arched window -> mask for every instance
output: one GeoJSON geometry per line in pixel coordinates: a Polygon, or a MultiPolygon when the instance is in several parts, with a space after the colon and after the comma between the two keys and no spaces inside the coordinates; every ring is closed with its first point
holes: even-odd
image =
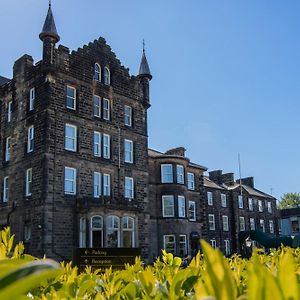
{"type": "Polygon", "coordinates": [[[131,217],[127,217],[127,216],[122,218],[122,246],[125,247],[131,248],[135,246],[134,235],[134,219],[131,217]]]}
{"type": "Polygon", "coordinates": [[[105,67],[104,70],[104,84],[106,85],[110,85],[110,71],[108,67],[105,67]]]}
{"type": "Polygon", "coordinates": [[[86,246],[86,220],[83,216],[81,219],[80,217],[79,232],[79,247],[81,248],[85,248],[86,246]]]}
{"type": "Polygon", "coordinates": [[[97,63],[95,63],[94,70],[94,79],[97,81],[101,81],[101,68],[99,64],[97,63]]]}
{"type": "Polygon", "coordinates": [[[116,248],[120,246],[120,221],[118,217],[116,216],[108,216],[107,219],[107,231],[106,229],[107,233],[107,247],[116,248]]]}
{"type": "Polygon", "coordinates": [[[90,231],[90,247],[99,247],[99,248],[103,247],[103,220],[101,216],[94,216],[91,218],[90,231]]]}

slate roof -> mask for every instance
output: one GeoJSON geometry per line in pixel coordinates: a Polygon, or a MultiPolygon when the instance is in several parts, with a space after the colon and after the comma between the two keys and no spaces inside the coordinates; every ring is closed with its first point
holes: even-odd
{"type": "Polygon", "coordinates": [[[54,19],[51,7],[51,4],[49,4],[48,12],[46,17],[42,31],[39,36],[42,41],[44,39],[42,38],[49,36],[55,38],[57,43],[60,39],[59,35],[58,35],[54,19]]]}
{"type": "Polygon", "coordinates": [[[207,187],[211,188],[220,189],[224,190],[225,188],[223,186],[219,185],[213,181],[209,179],[209,177],[208,176],[204,176],[204,186],[207,187]]]}
{"type": "Polygon", "coordinates": [[[5,84],[11,80],[5,77],[1,76],[0,77],[0,86],[4,85],[5,84]]]}
{"type": "Polygon", "coordinates": [[[143,52],[143,54],[141,60],[138,76],[145,76],[149,78],[150,81],[152,78],[152,76],[150,70],[145,53],[144,49],[143,52]]]}
{"type": "MultiPolygon", "coordinates": [[[[266,193],[260,191],[256,189],[249,186],[245,185],[242,184],[242,188],[251,195],[253,196],[260,197],[268,198],[272,198],[276,199],[273,196],[266,193]]],[[[236,183],[235,184],[227,187],[229,191],[230,190],[238,189],[240,188],[240,184],[236,183]]]]}

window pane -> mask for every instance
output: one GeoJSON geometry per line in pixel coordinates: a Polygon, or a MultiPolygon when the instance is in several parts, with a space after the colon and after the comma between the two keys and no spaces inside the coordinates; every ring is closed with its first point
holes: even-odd
{"type": "Polygon", "coordinates": [[[180,165],[177,165],[177,183],[185,184],[184,183],[184,167],[180,165]]]}
{"type": "Polygon", "coordinates": [[[123,247],[129,247],[129,248],[133,247],[133,232],[131,231],[123,231],[123,247]]]}
{"type": "Polygon", "coordinates": [[[172,165],[166,164],[162,165],[161,166],[161,177],[162,183],[172,183],[173,181],[173,170],[172,165]]]}
{"type": "Polygon", "coordinates": [[[98,117],[101,117],[101,98],[99,96],[95,95],[93,97],[94,113],[94,115],[98,117]]]}
{"type": "Polygon", "coordinates": [[[92,247],[98,248],[102,248],[103,246],[102,239],[103,241],[102,234],[103,234],[102,230],[96,230],[94,231],[93,229],[92,234],[92,243],[93,241],[92,247]]]}
{"type": "Polygon", "coordinates": [[[92,220],[92,228],[95,229],[101,229],[102,227],[102,218],[100,217],[93,217],[92,220]]]}
{"type": "Polygon", "coordinates": [[[178,196],[178,216],[181,217],[185,217],[185,198],[182,196],[178,196]]]}
{"type": "Polygon", "coordinates": [[[108,174],[103,174],[103,195],[106,196],[110,196],[110,175],[108,174]]]}

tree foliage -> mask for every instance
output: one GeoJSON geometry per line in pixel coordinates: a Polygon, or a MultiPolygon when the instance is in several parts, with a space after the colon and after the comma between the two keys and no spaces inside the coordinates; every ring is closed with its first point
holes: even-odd
{"type": "Polygon", "coordinates": [[[283,194],[279,203],[279,208],[282,209],[291,208],[300,207],[300,193],[294,192],[290,192],[292,193],[287,193],[283,194]]]}

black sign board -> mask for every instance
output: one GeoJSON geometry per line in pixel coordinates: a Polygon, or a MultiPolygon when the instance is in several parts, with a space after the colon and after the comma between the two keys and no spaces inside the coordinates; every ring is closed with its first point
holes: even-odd
{"type": "Polygon", "coordinates": [[[141,255],[140,248],[75,248],[73,251],[73,264],[77,266],[81,272],[84,270],[86,266],[90,266],[94,269],[103,269],[112,267],[114,269],[124,269],[126,263],[133,264],[135,263],[135,258],[141,255]]]}

